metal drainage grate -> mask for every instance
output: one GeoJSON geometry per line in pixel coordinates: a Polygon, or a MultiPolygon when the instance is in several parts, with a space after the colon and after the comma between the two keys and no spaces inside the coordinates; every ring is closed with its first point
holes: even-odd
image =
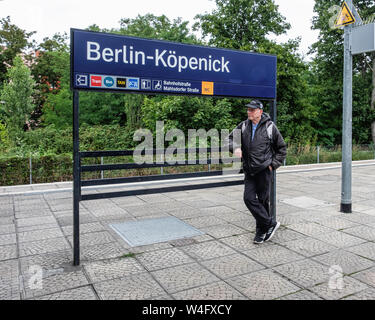
{"type": "Polygon", "coordinates": [[[175,217],[167,217],[165,218],[159,218],[147,219],[139,221],[134,221],[114,224],[110,224],[110,227],[114,230],[132,247],[151,244],[192,237],[202,235],[204,233],[175,217]]]}

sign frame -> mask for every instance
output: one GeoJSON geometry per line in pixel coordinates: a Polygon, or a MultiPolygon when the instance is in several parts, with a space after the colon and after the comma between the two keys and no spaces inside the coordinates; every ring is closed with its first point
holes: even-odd
{"type": "MultiPolygon", "coordinates": [[[[240,50],[215,47],[170,41],[137,37],[111,33],[71,28],[70,31],[71,57],[70,62],[70,90],[106,92],[112,92],[117,93],[125,91],[129,93],[147,94],[178,95],[201,97],[203,96],[214,97],[241,98],[246,98],[251,97],[266,100],[271,100],[276,99],[277,93],[277,55],[273,54],[264,54],[253,52],[240,50]],[[94,35],[114,36],[120,38],[131,39],[137,41],[144,41],[158,43],[162,45],[171,45],[182,46],[186,48],[196,48],[206,50],[214,50],[223,52],[223,53],[248,55],[254,57],[258,56],[261,58],[272,58],[274,61],[274,66],[272,74],[273,81],[272,86],[268,86],[272,92],[269,96],[261,95],[249,95],[227,94],[225,95],[212,93],[214,94],[192,93],[162,92],[142,90],[128,90],[85,87],[80,88],[74,85],[75,81],[74,76],[75,72],[74,57],[76,51],[74,38],[75,32],[79,32],[90,33],[94,35]]],[[[203,87],[203,83],[214,82],[207,78],[198,80],[194,79],[160,79],[163,81],[180,81],[201,82],[203,87]]],[[[232,86],[251,86],[248,84],[237,84],[233,83],[232,86]]],[[[104,74],[101,76],[114,76],[121,77],[120,75],[104,74]]],[[[137,78],[136,74],[129,77],[137,78]]],[[[90,79],[90,75],[95,73],[91,73],[88,78],[88,82],[90,79]]],[[[138,76],[141,83],[141,75],[138,76]]],[[[254,88],[258,86],[252,85],[254,88]]],[[[100,74],[98,71],[96,75],[100,74]]],[[[123,77],[127,77],[125,74],[123,77]]],[[[262,87],[260,84],[258,87],[262,87]]]]}
{"type": "MultiPolygon", "coordinates": [[[[93,89],[82,88],[78,89],[73,86],[74,74],[74,30],[81,30],[71,28],[71,37],[70,42],[71,46],[70,57],[70,88],[73,94],[73,181],[73,266],[78,266],[80,263],[80,228],[79,203],[84,200],[81,193],[82,189],[82,184],[81,175],[82,169],[81,160],[84,156],[84,152],[80,152],[79,133],[79,91],[96,92],[111,92],[129,94],[167,95],[182,96],[180,95],[196,97],[224,98],[220,95],[186,94],[181,94],[161,92],[153,92],[125,90],[101,89],[93,89]]],[[[261,54],[264,56],[270,56],[275,58],[275,72],[274,76],[275,82],[274,97],[270,98],[255,95],[243,96],[223,96],[228,98],[236,98],[245,99],[256,98],[270,102],[270,114],[273,121],[276,125],[277,115],[277,106],[276,102],[277,94],[277,56],[269,54],[261,54]]],[[[272,181],[270,202],[272,215],[275,216],[276,212],[276,171],[272,172],[273,177],[272,181]]],[[[111,154],[113,153],[120,154],[127,151],[97,151],[103,154],[111,154]]],[[[209,82],[206,87],[208,91],[213,90],[209,82]]],[[[211,47],[198,46],[201,47],[215,49],[211,47]]],[[[230,50],[232,51],[245,52],[238,50],[230,50]]],[[[216,49],[229,50],[229,49],[216,48],[216,49]]],[[[169,43],[180,44],[176,42],[169,43]]],[[[258,53],[251,53],[258,55],[258,53]]],[[[106,184],[104,182],[100,184],[106,184]]]]}

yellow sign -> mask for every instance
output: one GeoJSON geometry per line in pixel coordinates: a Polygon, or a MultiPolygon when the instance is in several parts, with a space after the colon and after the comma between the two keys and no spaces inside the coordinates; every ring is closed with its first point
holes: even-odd
{"type": "Polygon", "coordinates": [[[336,20],[335,27],[340,27],[348,25],[356,22],[356,21],[353,14],[350,10],[346,2],[344,2],[342,6],[342,8],[336,20]]]}
{"type": "Polygon", "coordinates": [[[202,85],[202,95],[213,95],[214,93],[214,82],[204,82],[203,80],[202,85]]]}

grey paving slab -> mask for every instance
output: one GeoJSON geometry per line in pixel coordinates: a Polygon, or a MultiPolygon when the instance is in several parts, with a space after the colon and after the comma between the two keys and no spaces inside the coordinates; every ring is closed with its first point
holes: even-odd
{"type": "Polygon", "coordinates": [[[217,206],[218,205],[214,202],[213,202],[206,200],[183,200],[182,202],[186,204],[195,208],[200,208],[198,209],[213,207],[217,206]]]}
{"type": "Polygon", "coordinates": [[[322,234],[317,234],[313,236],[315,238],[322,241],[332,245],[338,247],[342,248],[351,246],[365,242],[365,240],[344,233],[339,231],[333,231],[333,232],[322,234]]]}
{"type": "Polygon", "coordinates": [[[234,213],[235,211],[234,209],[224,206],[213,206],[215,207],[201,208],[200,211],[205,215],[214,215],[222,213],[234,213]]]}
{"type": "Polygon", "coordinates": [[[317,220],[316,219],[316,223],[333,229],[338,230],[343,230],[354,226],[358,226],[358,224],[342,218],[343,217],[328,217],[330,218],[325,217],[324,218],[317,220]]]}
{"type": "Polygon", "coordinates": [[[129,251],[119,244],[115,242],[110,242],[112,243],[108,243],[92,246],[86,246],[81,248],[81,259],[83,262],[86,261],[90,261],[107,259],[120,257],[124,255],[125,254],[129,253],[129,251]]]}
{"type": "Polygon", "coordinates": [[[288,241],[302,239],[306,238],[306,236],[298,232],[289,229],[284,227],[280,227],[276,232],[272,239],[270,240],[273,244],[274,243],[282,244],[288,241]]]}
{"type": "Polygon", "coordinates": [[[375,241],[375,228],[368,226],[361,225],[359,226],[353,227],[343,230],[343,232],[357,237],[366,240],[371,241],[375,241]]]}
{"type": "Polygon", "coordinates": [[[144,273],[146,271],[135,258],[128,257],[124,258],[120,258],[108,260],[98,261],[85,263],[83,264],[84,268],[88,275],[92,283],[94,283],[120,278],[134,274],[140,273],[144,273]]]}
{"type": "Polygon", "coordinates": [[[147,273],[137,274],[113,280],[106,281],[94,284],[94,287],[99,296],[103,300],[137,300],[154,299],[158,297],[166,295],[165,290],[155,281],[151,275],[147,273]]]}
{"type": "Polygon", "coordinates": [[[308,237],[304,237],[304,238],[288,241],[283,243],[284,246],[289,249],[307,257],[309,257],[326,253],[337,249],[337,247],[328,244],[319,240],[308,237]]]}
{"type": "Polygon", "coordinates": [[[359,256],[350,252],[343,250],[336,250],[325,254],[313,257],[312,259],[321,263],[328,266],[333,266],[337,265],[341,268],[344,274],[351,274],[368,268],[374,266],[374,262],[368,259],[359,256]]]}
{"type": "Polygon", "coordinates": [[[25,274],[29,272],[31,267],[37,266],[45,270],[52,270],[63,269],[72,264],[72,253],[70,249],[62,251],[33,255],[25,257],[22,257],[19,259],[21,268],[21,274],[25,274]]]}
{"type": "Polygon", "coordinates": [[[280,246],[276,244],[265,247],[259,247],[255,249],[248,250],[243,252],[245,255],[258,262],[269,267],[273,267],[279,265],[304,259],[305,257],[290,250],[280,246]]]}
{"type": "Polygon", "coordinates": [[[61,300],[66,301],[79,300],[77,301],[84,300],[98,300],[98,299],[93,290],[91,286],[84,286],[79,288],[71,289],[52,294],[41,296],[33,299],[38,300],[61,300]]]}
{"type": "Polygon", "coordinates": [[[324,300],[315,294],[307,290],[301,290],[301,291],[287,295],[277,299],[278,300],[324,300]]]}
{"type": "Polygon", "coordinates": [[[249,217],[244,220],[232,221],[231,220],[231,224],[232,224],[241,228],[247,231],[254,232],[255,232],[256,228],[256,222],[254,218],[250,217],[249,217]]]}
{"type": "Polygon", "coordinates": [[[196,288],[190,289],[176,293],[171,295],[177,300],[247,300],[247,298],[236,290],[223,281],[220,281],[206,285],[196,288]]]}
{"type": "Polygon", "coordinates": [[[18,233],[26,233],[34,231],[42,230],[53,229],[59,228],[59,225],[56,223],[52,223],[50,224],[44,224],[34,225],[19,227],[16,229],[18,233]]]}
{"type": "Polygon", "coordinates": [[[221,219],[231,223],[234,224],[235,222],[246,221],[246,220],[250,221],[254,220],[253,216],[248,212],[232,211],[234,212],[227,213],[229,212],[215,214],[215,216],[221,219]]]}
{"type": "Polygon", "coordinates": [[[168,293],[173,293],[204,285],[213,282],[219,281],[219,279],[207,270],[202,267],[196,263],[195,263],[174,267],[152,272],[151,273],[160,284],[165,288],[168,293]]]}
{"type": "Polygon", "coordinates": [[[369,215],[362,213],[354,213],[350,214],[346,214],[342,217],[345,219],[359,224],[363,224],[366,225],[371,223],[375,223],[375,216],[369,215]]]}
{"type": "Polygon", "coordinates": [[[14,244],[18,243],[17,242],[16,234],[14,233],[9,233],[11,234],[6,234],[0,235],[0,246],[14,244]]]}
{"type": "Polygon", "coordinates": [[[43,217],[31,218],[27,218],[17,219],[17,227],[22,227],[38,225],[45,224],[51,224],[56,223],[56,219],[52,216],[48,216],[50,217],[43,217]]]}
{"type": "Polygon", "coordinates": [[[353,253],[359,256],[375,261],[375,243],[373,242],[368,242],[366,243],[365,243],[347,248],[345,250],[353,253]]]}
{"type": "Polygon", "coordinates": [[[266,300],[275,299],[301,290],[301,288],[293,284],[289,281],[278,275],[271,270],[263,270],[255,272],[248,274],[239,276],[226,280],[231,286],[239,291],[251,300],[266,300]]]}
{"type": "Polygon", "coordinates": [[[332,229],[318,224],[313,222],[310,222],[306,223],[301,223],[289,225],[288,228],[299,232],[306,235],[311,236],[318,234],[322,234],[331,232],[333,231],[332,229]]]}
{"type": "Polygon", "coordinates": [[[375,288],[368,288],[364,290],[359,292],[352,295],[346,296],[348,297],[341,299],[344,300],[374,300],[375,294],[375,288]]]}
{"type": "MultiPolygon", "coordinates": [[[[115,242],[115,240],[108,231],[99,231],[98,232],[84,233],[80,235],[80,246],[82,247],[98,245],[114,242],[115,242]]],[[[72,247],[73,245],[73,236],[68,236],[68,240],[72,247]]]]}
{"type": "Polygon", "coordinates": [[[194,262],[191,258],[178,248],[167,249],[147,252],[137,255],[137,260],[149,271],[153,271],[179,265],[186,264],[194,262]]]}
{"type": "Polygon", "coordinates": [[[200,228],[201,231],[217,239],[218,239],[231,236],[239,235],[247,232],[245,230],[238,227],[228,223],[229,224],[215,226],[200,228]]]}
{"type": "Polygon", "coordinates": [[[59,251],[71,248],[65,238],[52,238],[54,239],[49,239],[30,242],[21,243],[19,244],[20,256],[24,256],[33,255],[44,253],[59,251]]]}
{"type": "Polygon", "coordinates": [[[286,204],[305,209],[317,207],[324,206],[332,205],[332,203],[311,197],[303,196],[301,196],[297,197],[280,200],[280,202],[286,203],[286,204]]]}
{"type": "Polygon", "coordinates": [[[6,245],[0,246],[0,261],[12,259],[14,259],[18,257],[17,249],[17,245],[16,244],[12,244],[10,245],[6,245]]]}
{"type": "Polygon", "coordinates": [[[183,206],[185,207],[175,208],[171,210],[168,210],[169,213],[176,217],[180,219],[186,219],[201,216],[202,214],[200,210],[196,208],[188,207],[187,207],[183,206]]]}
{"type": "Polygon", "coordinates": [[[266,268],[265,267],[245,256],[238,253],[227,256],[213,259],[201,262],[201,264],[207,268],[210,271],[222,279],[225,279],[259,270],[266,268]]]}
{"type": "Polygon", "coordinates": [[[4,225],[13,224],[15,219],[12,217],[0,217],[0,225],[4,225]]]}
{"type": "Polygon", "coordinates": [[[324,283],[310,288],[311,292],[312,291],[321,297],[326,300],[338,300],[362,291],[368,288],[368,286],[361,282],[350,277],[343,277],[342,281],[342,285],[335,282],[333,286],[329,283],[324,283]]]}
{"type": "MultiPolygon", "coordinates": [[[[73,224],[73,215],[69,215],[71,216],[67,216],[57,217],[56,219],[61,227],[68,226],[72,226],[73,224]]],[[[80,214],[80,223],[88,223],[97,222],[97,219],[93,216],[90,214],[80,214]]]]}
{"type": "Polygon", "coordinates": [[[0,300],[18,300],[22,297],[20,295],[19,278],[19,271],[18,262],[15,258],[14,260],[0,261],[0,300]]]}
{"type": "MultiPolygon", "coordinates": [[[[97,222],[93,222],[95,223],[90,223],[80,224],[80,234],[95,232],[102,231],[106,230],[104,226],[101,223],[97,222]]],[[[70,236],[73,235],[73,226],[66,226],[61,228],[63,232],[66,236],[70,236]]]]}
{"type": "Polygon", "coordinates": [[[300,214],[289,214],[285,215],[281,215],[277,216],[277,221],[281,223],[282,226],[289,226],[289,225],[298,223],[302,223],[306,222],[306,218],[305,220],[300,214]]]}
{"type": "Polygon", "coordinates": [[[219,257],[235,253],[235,251],[228,246],[217,241],[210,241],[191,245],[182,247],[181,250],[182,250],[195,259],[205,260],[219,257]]]}
{"type": "MultiPolygon", "coordinates": [[[[364,283],[375,288],[375,267],[371,267],[371,268],[355,273],[350,276],[352,277],[363,282],[364,283]]],[[[374,297],[375,299],[375,296],[374,297]]]]}
{"type": "Polygon", "coordinates": [[[60,229],[61,228],[50,228],[52,229],[38,230],[34,231],[30,231],[18,233],[18,239],[19,243],[26,242],[28,242],[40,240],[63,237],[64,236],[60,229]]]}
{"type": "Polygon", "coordinates": [[[218,225],[222,225],[227,223],[226,221],[221,219],[214,216],[205,216],[201,217],[194,218],[188,219],[183,220],[196,228],[200,228],[218,225]]]}
{"type": "Polygon", "coordinates": [[[50,275],[46,273],[38,284],[33,281],[34,274],[28,274],[24,275],[23,279],[23,283],[25,292],[25,298],[31,298],[44,295],[78,287],[83,286],[89,284],[85,276],[82,271],[74,271],[72,272],[63,272],[50,275]]]}
{"type": "Polygon", "coordinates": [[[291,263],[286,264],[273,268],[273,269],[287,278],[290,279],[300,286],[305,288],[325,282],[328,280],[329,273],[329,269],[328,267],[310,260],[309,258],[305,260],[298,261],[291,263]]]}
{"type": "MultiPolygon", "coordinates": [[[[252,249],[258,248],[258,245],[253,243],[254,238],[254,234],[252,233],[248,233],[242,235],[234,236],[222,239],[220,239],[220,242],[238,251],[244,251],[252,249]]],[[[274,244],[271,243],[273,242],[266,242],[262,244],[262,247],[266,247],[274,244]]]]}

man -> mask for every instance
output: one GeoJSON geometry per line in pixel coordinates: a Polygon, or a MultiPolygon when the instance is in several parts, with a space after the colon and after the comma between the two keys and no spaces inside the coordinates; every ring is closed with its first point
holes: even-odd
{"type": "Polygon", "coordinates": [[[280,167],[286,157],[286,145],[281,134],[275,125],[271,120],[269,115],[263,112],[263,104],[258,100],[254,100],[246,105],[247,109],[248,119],[240,123],[235,130],[241,130],[241,139],[242,143],[240,145],[233,140],[233,131],[229,136],[227,141],[230,150],[237,157],[242,158],[243,164],[243,170],[245,175],[244,202],[256,221],[256,235],[254,239],[254,244],[260,244],[271,239],[280,225],[270,211],[270,192],[273,173],[272,172],[280,167]]]}

